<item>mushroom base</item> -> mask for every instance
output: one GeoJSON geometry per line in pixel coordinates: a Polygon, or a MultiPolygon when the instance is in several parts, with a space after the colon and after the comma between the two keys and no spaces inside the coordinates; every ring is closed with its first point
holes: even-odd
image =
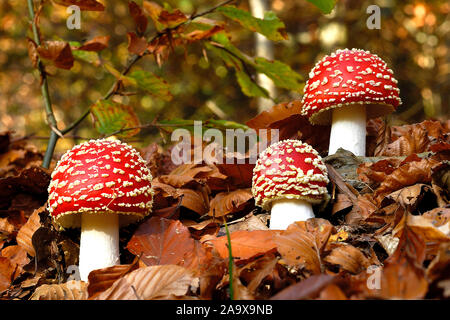
{"type": "Polygon", "coordinates": [[[329,155],[334,154],[340,147],[351,152],[357,156],[365,156],[366,146],[366,106],[362,104],[347,105],[345,108],[335,108],[332,112],[332,124],[330,136],[329,151],[329,155]]]}
{"type": "Polygon", "coordinates": [[[296,199],[285,199],[281,200],[277,200],[272,203],[272,206],[270,220],[270,225],[269,229],[274,230],[286,230],[288,226],[296,221],[305,221],[311,218],[315,217],[312,207],[310,203],[304,200],[296,199]]]}
{"type": "Polygon", "coordinates": [[[79,269],[81,280],[87,282],[89,273],[93,270],[100,269],[116,265],[120,263],[119,256],[119,217],[117,214],[103,213],[83,213],[81,219],[80,253],[79,260],[79,269]]]}

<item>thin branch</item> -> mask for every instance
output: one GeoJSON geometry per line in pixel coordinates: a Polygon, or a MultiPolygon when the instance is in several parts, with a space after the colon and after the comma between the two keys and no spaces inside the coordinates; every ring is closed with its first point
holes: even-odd
{"type": "MultiPolygon", "coordinates": [[[[44,102],[45,110],[48,123],[51,129],[51,135],[43,161],[42,166],[43,167],[48,169],[50,165],[51,160],[58,137],[59,131],[57,127],[57,123],[54,115],[49,92],[47,75],[42,61],[38,58],[37,64],[39,72],[41,79],[41,90],[44,102]]],[[[41,44],[38,28],[36,24],[35,14],[33,0],[27,0],[29,15],[30,17],[34,40],[37,45],[41,44]]]]}

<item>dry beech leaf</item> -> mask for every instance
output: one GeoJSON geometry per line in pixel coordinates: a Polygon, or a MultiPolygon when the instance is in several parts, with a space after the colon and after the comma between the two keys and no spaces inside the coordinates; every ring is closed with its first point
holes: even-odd
{"type": "Polygon", "coordinates": [[[74,58],[71,49],[70,44],[66,42],[62,41],[45,41],[41,46],[37,47],[37,51],[40,57],[51,61],[58,68],[65,69],[67,70],[72,68],[74,62],[74,58]]]}
{"type": "Polygon", "coordinates": [[[220,217],[229,214],[241,211],[248,205],[248,201],[254,197],[249,189],[239,189],[234,191],[228,192],[223,192],[219,193],[211,200],[210,205],[209,215],[215,217],[220,217]]]}
{"type": "Polygon", "coordinates": [[[16,265],[10,261],[10,259],[6,257],[1,257],[0,255],[0,292],[1,292],[7,289],[10,285],[12,280],[13,280],[15,271],[16,269],[16,265]]]}
{"type": "Polygon", "coordinates": [[[325,288],[321,291],[319,297],[316,299],[321,300],[347,300],[347,298],[343,291],[336,285],[332,283],[325,288]]]}
{"type": "Polygon", "coordinates": [[[426,271],[427,279],[432,282],[440,278],[446,274],[446,270],[450,270],[450,242],[440,244],[440,246],[436,256],[431,262],[428,267],[426,271]]]}
{"type": "Polygon", "coordinates": [[[88,298],[87,287],[87,283],[82,281],[72,280],[65,283],[59,284],[50,284],[52,285],[45,284],[38,287],[33,294],[30,299],[33,300],[85,300],[88,298]]]}
{"type": "Polygon", "coordinates": [[[334,277],[330,275],[324,274],[320,274],[314,275],[306,279],[288,287],[284,289],[269,299],[272,300],[297,300],[312,299],[316,298],[325,287],[329,285],[334,281],[334,277]]]}
{"type": "Polygon", "coordinates": [[[172,220],[156,217],[152,218],[141,224],[128,243],[126,248],[131,252],[136,255],[148,266],[173,264],[174,265],[183,265],[191,263],[191,259],[186,258],[195,250],[195,240],[191,238],[188,228],[183,225],[179,220],[172,220]]]}
{"type": "Polygon", "coordinates": [[[129,11],[136,25],[138,33],[142,34],[146,31],[148,23],[148,19],[147,18],[144,14],[140,6],[135,3],[134,1],[130,1],[129,4],[129,11]]]}
{"type": "Polygon", "coordinates": [[[374,194],[374,198],[381,202],[384,196],[403,187],[415,184],[416,183],[427,183],[431,182],[431,168],[438,163],[437,161],[430,159],[420,159],[420,161],[412,161],[400,166],[396,169],[381,182],[380,187],[376,189],[374,194]]]}
{"type": "Polygon", "coordinates": [[[127,274],[123,277],[119,278],[111,287],[97,295],[92,299],[97,300],[141,300],[168,299],[174,296],[185,296],[190,290],[195,291],[198,286],[198,279],[193,277],[188,270],[182,267],[174,265],[163,265],[161,266],[151,266],[138,269],[127,274]]]}
{"type": "Polygon", "coordinates": [[[46,204],[34,211],[27,221],[19,230],[17,235],[16,240],[19,245],[26,250],[27,253],[31,256],[35,256],[35,251],[31,240],[33,235],[35,231],[41,227],[39,213],[43,212],[46,208],[46,204]]]}
{"type": "Polygon", "coordinates": [[[423,217],[432,221],[433,226],[438,227],[439,227],[449,222],[450,222],[450,208],[436,208],[426,212],[422,215],[423,217]]]}
{"type": "MultiPolygon", "coordinates": [[[[399,243],[394,254],[384,261],[384,266],[381,270],[381,276],[379,289],[375,288],[369,289],[367,285],[363,287],[366,292],[366,297],[375,297],[383,299],[419,299],[424,297],[428,289],[428,285],[422,265],[425,258],[425,244],[421,237],[406,226],[401,232],[399,243]]],[[[374,274],[367,274],[366,277],[374,276],[374,274]]],[[[403,219],[401,224],[405,223],[403,219]]]]}
{"type": "MultiPolygon", "coordinates": [[[[257,255],[260,255],[275,249],[276,245],[273,239],[274,235],[278,234],[280,231],[272,230],[257,230],[255,231],[235,231],[230,234],[231,245],[233,258],[237,260],[245,260],[253,257],[257,255]]],[[[209,240],[222,258],[228,258],[228,242],[226,236],[219,237],[209,240]]]]}
{"type": "Polygon", "coordinates": [[[98,36],[84,43],[79,47],[75,49],[79,50],[88,51],[93,51],[97,52],[102,50],[108,47],[110,36],[98,36]]]}
{"type": "Polygon", "coordinates": [[[139,267],[139,261],[137,258],[134,263],[125,265],[118,265],[106,268],[94,270],[89,273],[88,280],[89,284],[87,289],[89,297],[90,298],[97,294],[106,290],[118,279],[130,272],[133,271],[139,267]]]}
{"type": "Polygon", "coordinates": [[[316,218],[314,218],[307,221],[299,221],[292,224],[284,231],[274,237],[277,248],[283,259],[287,264],[295,266],[300,266],[315,274],[321,273],[323,268],[321,258],[321,252],[327,242],[329,237],[334,229],[332,225],[327,220],[316,218]]]}
{"type": "Polygon", "coordinates": [[[191,189],[177,189],[177,190],[183,197],[181,202],[181,206],[185,207],[199,214],[200,215],[207,213],[208,209],[208,205],[205,203],[204,198],[200,192],[195,191],[191,189]]]}
{"type": "Polygon", "coordinates": [[[64,6],[68,6],[75,5],[79,7],[81,11],[103,11],[105,8],[103,4],[94,0],[51,0],[55,3],[64,6]]]}
{"type": "Polygon", "coordinates": [[[30,261],[27,255],[27,252],[21,247],[17,245],[13,245],[5,248],[1,251],[1,256],[9,259],[11,263],[15,266],[14,274],[12,276],[13,280],[14,279],[19,275],[21,274],[23,270],[22,267],[29,263],[30,261]]]}
{"type": "Polygon", "coordinates": [[[143,55],[146,50],[148,45],[146,40],[145,37],[141,37],[137,36],[134,32],[129,32],[127,33],[128,43],[128,51],[131,53],[138,55],[143,55]]]}
{"type": "Polygon", "coordinates": [[[364,255],[360,250],[351,245],[342,243],[337,245],[332,249],[331,253],[324,258],[325,262],[336,265],[339,265],[341,269],[345,270],[353,274],[357,274],[368,268],[371,264],[370,262],[364,255]]]}
{"type": "Polygon", "coordinates": [[[264,279],[274,272],[274,269],[278,261],[277,257],[273,254],[267,254],[262,257],[254,261],[252,261],[243,267],[239,268],[239,272],[240,278],[244,279],[248,283],[247,288],[252,295],[255,295],[258,287],[260,286],[264,279]]]}

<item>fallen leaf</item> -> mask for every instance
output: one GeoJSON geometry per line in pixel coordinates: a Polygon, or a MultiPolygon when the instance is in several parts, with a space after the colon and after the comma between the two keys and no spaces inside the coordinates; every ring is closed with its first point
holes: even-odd
{"type": "Polygon", "coordinates": [[[29,300],[85,300],[88,298],[87,287],[87,283],[80,281],[72,280],[65,283],[59,284],[45,284],[38,287],[33,294],[29,300]]]}
{"type": "Polygon", "coordinates": [[[132,264],[118,265],[106,268],[94,270],[89,273],[88,280],[88,285],[87,290],[89,298],[91,298],[96,295],[110,288],[115,281],[121,278],[132,271],[136,270],[139,266],[137,257],[132,264]]]}
{"type": "Polygon", "coordinates": [[[367,269],[371,264],[361,251],[357,248],[348,244],[342,244],[337,245],[332,249],[331,253],[324,258],[325,262],[335,265],[339,265],[341,269],[345,270],[353,274],[357,274],[367,269]]]}
{"type": "Polygon", "coordinates": [[[26,222],[20,229],[17,235],[16,240],[19,245],[26,250],[27,253],[31,256],[35,256],[35,252],[34,248],[32,244],[32,237],[35,231],[41,227],[39,213],[40,213],[46,210],[46,204],[38,209],[36,209],[26,222]]]}
{"type": "Polygon", "coordinates": [[[211,200],[210,205],[209,215],[215,217],[221,217],[233,213],[241,211],[245,208],[249,206],[249,200],[253,198],[253,196],[250,189],[239,189],[234,191],[228,192],[223,192],[219,193],[211,200]]]}
{"type": "Polygon", "coordinates": [[[173,296],[182,296],[187,294],[190,290],[195,291],[198,286],[198,279],[191,276],[189,272],[184,268],[176,265],[165,265],[161,266],[151,266],[135,270],[116,280],[111,287],[97,295],[92,299],[97,300],[144,300],[167,299],[173,296]]]}
{"type": "Polygon", "coordinates": [[[334,277],[330,275],[324,274],[319,274],[317,275],[313,275],[308,278],[286,288],[270,298],[270,300],[297,300],[312,299],[316,298],[325,287],[329,285],[334,281],[334,277]]]}
{"type": "Polygon", "coordinates": [[[321,253],[331,234],[334,228],[327,220],[316,218],[305,221],[299,221],[292,224],[284,231],[274,237],[274,242],[276,243],[278,251],[281,255],[283,259],[289,265],[302,267],[314,274],[318,274],[322,272],[323,267],[321,257],[321,253]]]}

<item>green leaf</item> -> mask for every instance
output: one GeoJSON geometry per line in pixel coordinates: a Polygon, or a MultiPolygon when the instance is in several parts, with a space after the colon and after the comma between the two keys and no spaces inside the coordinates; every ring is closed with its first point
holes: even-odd
{"type": "Polygon", "coordinates": [[[248,75],[248,74],[242,71],[236,71],[236,77],[239,85],[240,85],[242,92],[246,95],[250,97],[262,97],[269,98],[269,94],[267,90],[256,84],[248,75]]]}
{"type": "Polygon", "coordinates": [[[299,74],[291,69],[290,66],[281,62],[276,60],[272,61],[261,57],[257,57],[254,61],[254,66],[258,72],[266,74],[274,83],[276,86],[290,90],[297,91],[301,91],[303,88],[303,77],[299,74]]]}
{"type": "Polygon", "coordinates": [[[130,137],[138,133],[140,129],[135,127],[141,125],[138,118],[132,107],[107,100],[98,100],[91,108],[91,112],[94,118],[94,124],[98,132],[102,134],[108,135],[124,129],[127,131],[125,131],[116,135],[123,137],[130,137]],[[135,128],[128,130],[130,128],[135,128]]]}
{"type": "Polygon", "coordinates": [[[148,71],[139,70],[133,72],[126,76],[126,80],[135,85],[141,89],[156,97],[160,98],[166,101],[170,101],[172,99],[172,95],[169,90],[169,84],[163,79],[148,71]]]}
{"type": "MultiPolygon", "coordinates": [[[[201,122],[201,127],[202,131],[212,128],[217,129],[224,131],[227,129],[243,129],[244,131],[250,129],[247,125],[232,121],[224,120],[209,119],[201,122]]],[[[190,132],[194,132],[194,120],[191,120],[176,118],[169,120],[163,120],[159,121],[159,125],[163,127],[169,131],[173,131],[177,128],[183,128],[189,130],[190,132]]]]}
{"type": "Polygon", "coordinates": [[[269,39],[275,41],[285,40],[288,39],[285,26],[283,22],[271,11],[265,12],[264,18],[262,19],[254,17],[247,11],[239,9],[233,6],[225,6],[217,9],[217,11],[222,13],[227,17],[237,22],[246,28],[254,32],[257,32],[264,35],[269,39]]]}
{"type": "Polygon", "coordinates": [[[320,9],[323,13],[328,14],[332,11],[335,5],[335,0],[306,0],[309,2],[313,4],[320,9]]]}

